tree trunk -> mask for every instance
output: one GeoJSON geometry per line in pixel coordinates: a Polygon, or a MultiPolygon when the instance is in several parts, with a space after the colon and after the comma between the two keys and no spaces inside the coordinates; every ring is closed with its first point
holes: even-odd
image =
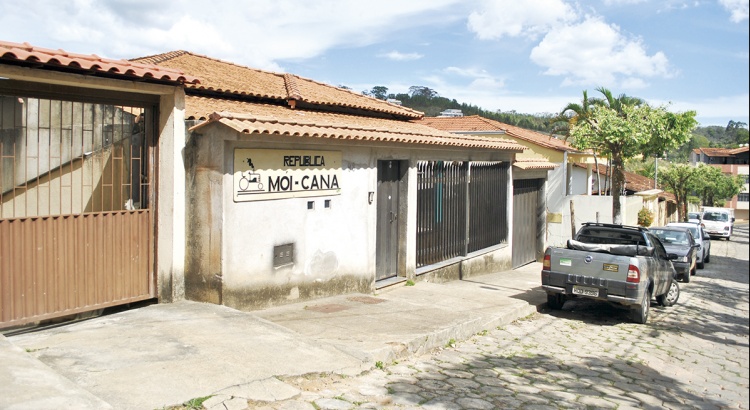
{"type": "Polygon", "coordinates": [[[621,193],[624,185],[623,164],[622,157],[618,154],[612,154],[611,170],[612,174],[612,184],[611,188],[612,196],[612,200],[613,224],[623,224],[621,205],[620,200],[621,193]]]}

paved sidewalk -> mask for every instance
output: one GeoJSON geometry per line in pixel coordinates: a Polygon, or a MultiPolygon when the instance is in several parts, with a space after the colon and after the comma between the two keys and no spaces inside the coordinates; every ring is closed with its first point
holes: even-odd
{"type": "Polygon", "coordinates": [[[207,405],[238,408],[249,399],[267,401],[288,399],[298,394],[297,390],[273,377],[329,372],[354,375],[374,367],[379,362],[386,364],[398,359],[426,352],[531,314],[547,301],[540,286],[541,263],[532,263],[516,270],[495,273],[442,284],[419,282],[413,286],[400,285],[374,295],[349,294],[244,313],[222,306],[191,302],[154,305],[60,326],[0,338],[0,409],[156,409],[211,395],[207,405]]]}

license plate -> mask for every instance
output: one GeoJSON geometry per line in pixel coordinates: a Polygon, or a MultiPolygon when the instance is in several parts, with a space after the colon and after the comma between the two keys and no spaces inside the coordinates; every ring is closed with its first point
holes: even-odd
{"type": "Polygon", "coordinates": [[[574,294],[592,297],[598,297],[599,295],[599,289],[595,288],[585,287],[574,285],[572,289],[572,293],[574,294]]]}

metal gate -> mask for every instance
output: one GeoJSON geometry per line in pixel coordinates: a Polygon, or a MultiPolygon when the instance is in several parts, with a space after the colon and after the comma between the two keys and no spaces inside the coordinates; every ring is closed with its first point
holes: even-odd
{"type": "Polygon", "coordinates": [[[0,95],[0,329],[156,297],[154,278],[154,231],[151,182],[154,172],[152,108],[145,108],[0,95]]]}
{"type": "Polygon", "coordinates": [[[537,256],[537,233],[539,229],[541,217],[541,212],[539,204],[539,198],[544,179],[528,179],[526,180],[513,180],[513,223],[512,246],[512,268],[516,268],[535,261],[537,256]]]}

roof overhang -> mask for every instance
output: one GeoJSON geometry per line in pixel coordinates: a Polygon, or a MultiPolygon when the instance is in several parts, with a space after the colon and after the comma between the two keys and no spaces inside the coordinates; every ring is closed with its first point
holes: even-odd
{"type": "Polygon", "coordinates": [[[549,170],[554,169],[561,164],[553,163],[548,161],[538,160],[516,160],[512,165],[522,170],[549,170]]]}
{"type": "MultiPolygon", "coordinates": [[[[369,143],[380,142],[409,144],[426,147],[435,147],[439,146],[471,149],[494,150],[513,153],[523,151],[524,147],[513,142],[495,138],[475,136],[460,136],[404,121],[378,119],[376,123],[371,119],[327,113],[307,112],[308,116],[301,116],[299,110],[293,110],[283,107],[264,106],[265,115],[247,113],[215,112],[209,115],[209,120],[191,127],[189,131],[195,131],[217,123],[244,134],[263,134],[339,140],[358,141],[369,143]]],[[[252,103],[246,107],[252,110],[252,103]]]]}

